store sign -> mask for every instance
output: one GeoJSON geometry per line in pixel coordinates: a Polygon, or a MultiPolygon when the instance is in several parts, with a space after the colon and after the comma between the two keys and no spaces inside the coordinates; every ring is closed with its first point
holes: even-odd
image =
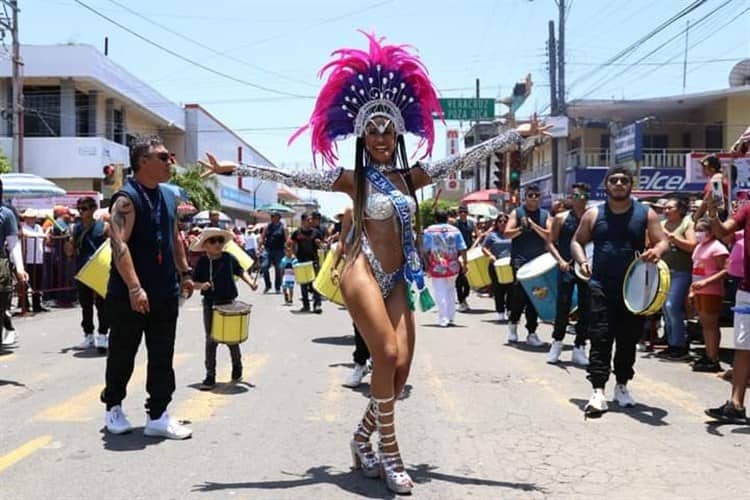
{"type": "Polygon", "coordinates": [[[220,196],[223,201],[229,201],[252,208],[253,206],[253,196],[251,193],[247,193],[234,189],[223,187],[220,190],[220,196]]]}
{"type": "Polygon", "coordinates": [[[615,159],[618,164],[628,160],[639,161],[643,160],[643,143],[642,124],[638,123],[634,123],[620,129],[615,135],[614,141],[615,147],[615,159]]]}
{"type": "MultiPolygon", "coordinates": [[[[640,191],[702,191],[704,183],[698,182],[689,182],[686,175],[686,171],[682,169],[664,169],[644,168],[640,170],[640,191]]],[[[604,181],[607,169],[603,168],[592,168],[576,170],[576,182],[587,182],[591,187],[592,199],[606,199],[606,194],[604,181]]]]}

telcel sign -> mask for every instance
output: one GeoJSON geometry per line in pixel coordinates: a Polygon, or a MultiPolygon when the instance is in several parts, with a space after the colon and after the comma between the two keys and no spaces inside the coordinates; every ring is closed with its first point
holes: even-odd
{"type": "MultiPolygon", "coordinates": [[[[703,183],[694,183],[688,182],[684,170],[680,169],[661,169],[645,168],[640,170],[640,191],[701,191],[703,187],[703,183]]],[[[602,199],[606,198],[604,179],[607,169],[595,168],[597,169],[584,169],[576,172],[576,182],[587,182],[590,186],[595,186],[592,190],[592,198],[597,199],[602,199]]]]}

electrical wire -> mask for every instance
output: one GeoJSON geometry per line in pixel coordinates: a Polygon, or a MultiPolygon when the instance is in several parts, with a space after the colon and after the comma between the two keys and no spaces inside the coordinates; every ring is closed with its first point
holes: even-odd
{"type": "Polygon", "coordinates": [[[260,90],[274,94],[307,99],[315,99],[315,96],[309,96],[277,90],[239,78],[215,69],[193,60],[158,43],[124,25],[95,9],[81,0],[72,0],[81,6],[125,31],[148,44],[153,46],[170,55],[189,64],[226,79],[238,83],[260,90]]]}

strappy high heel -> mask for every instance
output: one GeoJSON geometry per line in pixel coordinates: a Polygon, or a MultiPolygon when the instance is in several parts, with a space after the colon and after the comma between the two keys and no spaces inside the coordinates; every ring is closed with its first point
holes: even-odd
{"type": "Polygon", "coordinates": [[[395,437],[394,414],[395,397],[390,398],[382,399],[373,398],[377,430],[379,435],[379,451],[378,456],[380,464],[380,475],[386,482],[387,487],[393,492],[402,494],[410,492],[414,485],[413,481],[405,469],[399,451],[386,452],[384,448],[398,445],[395,437]],[[386,417],[391,417],[389,422],[382,421],[386,417]],[[389,405],[390,411],[387,411],[388,407],[384,408],[385,405],[389,405]]]}
{"type": "Polygon", "coordinates": [[[371,478],[377,478],[380,474],[380,463],[377,455],[373,450],[369,439],[376,428],[374,402],[371,400],[362,419],[354,433],[354,436],[350,444],[353,464],[354,469],[361,469],[364,476],[371,478]],[[357,436],[364,438],[364,441],[356,440],[357,436]]]}

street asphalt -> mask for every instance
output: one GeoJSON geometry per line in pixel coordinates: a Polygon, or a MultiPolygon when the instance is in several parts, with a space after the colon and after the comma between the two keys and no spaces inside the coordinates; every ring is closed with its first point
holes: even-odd
{"type": "MultiPolygon", "coordinates": [[[[142,346],[124,407],[136,429],[127,435],[113,436],[103,430],[104,407],[97,399],[104,380],[105,357],[71,348],[81,340],[79,309],[60,309],[17,320],[18,346],[0,354],[0,499],[212,499],[216,498],[295,499],[392,498],[382,481],[365,478],[352,469],[348,443],[367,402],[368,384],[353,390],[342,386],[352,366],[352,324],[346,310],[325,302],[323,315],[300,314],[282,304],[282,296],[251,293],[244,287],[242,297],[253,304],[249,341],[242,345],[245,368],[244,382],[229,385],[229,351],[220,345],[218,359],[218,387],[210,393],[196,389],[203,376],[203,337],[200,298],[193,298],[181,308],[175,359],[177,387],[169,412],[190,425],[195,433],[188,441],[170,441],[144,437],[145,357],[142,346]]],[[[721,404],[729,395],[730,385],[713,374],[694,374],[687,363],[662,362],[649,353],[639,353],[632,388],[639,405],[625,411],[614,406],[602,418],[585,420],[581,409],[591,394],[584,370],[569,363],[570,345],[563,354],[563,364],[545,364],[546,349],[505,344],[505,326],[496,322],[491,299],[471,296],[472,312],[458,314],[456,327],[439,328],[435,312],[419,313],[417,347],[409,383],[397,407],[397,430],[405,464],[417,484],[411,497],[429,499],[571,498],[674,499],[747,498],[749,487],[750,426],[708,424],[703,409],[721,404]]],[[[549,343],[551,330],[547,324],[540,329],[541,338],[549,343]]],[[[606,389],[611,400],[613,381],[606,389]]]]}

